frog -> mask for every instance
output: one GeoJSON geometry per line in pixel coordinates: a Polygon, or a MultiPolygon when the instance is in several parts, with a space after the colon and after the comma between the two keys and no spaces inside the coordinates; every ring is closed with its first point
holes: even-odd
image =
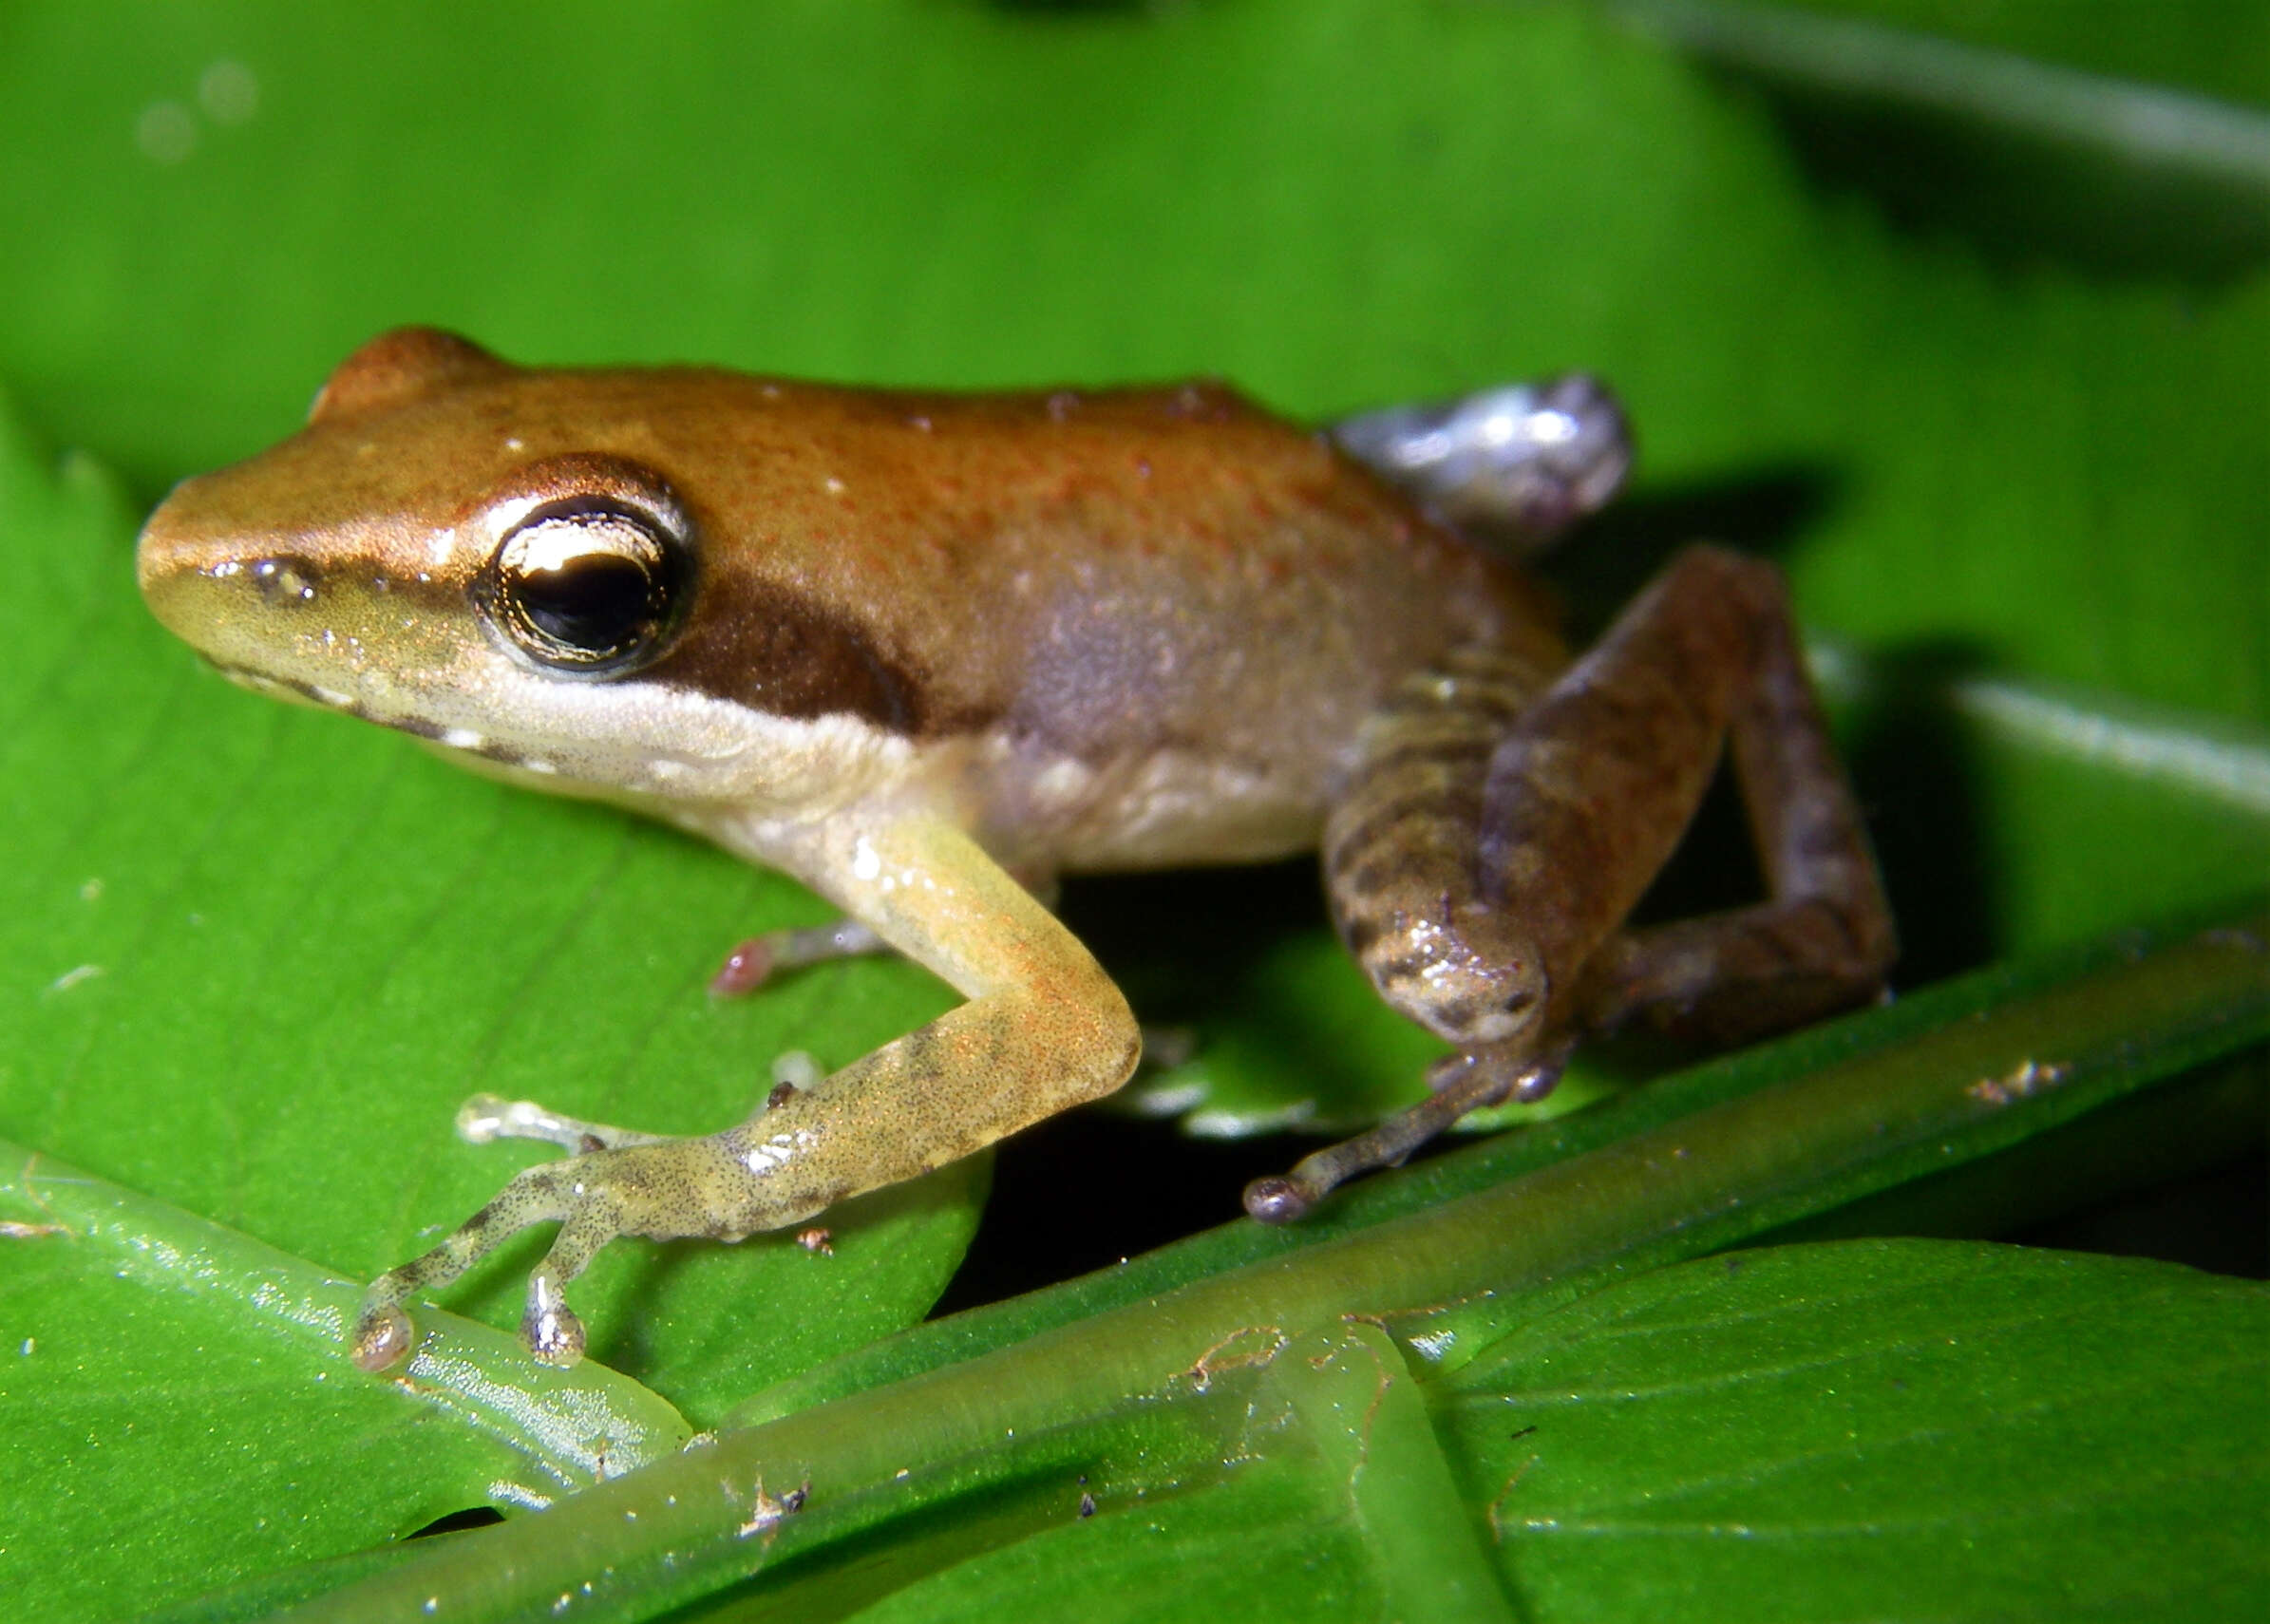
{"type": "Polygon", "coordinates": [[[843,914],[842,927],[756,939],[757,973],[842,953],[892,950],[939,976],[963,1001],[834,1072],[776,1086],[746,1119],[708,1135],[659,1135],[480,1095],[458,1117],[464,1139],[529,1138],[559,1146],[428,1251],[372,1281],[346,1334],[355,1363],[384,1372],[418,1341],[408,1311],[531,1225],[558,1226],[527,1283],[521,1337],[539,1361],[573,1365],[587,1344],[568,1286],[618,1236],[718,1239],[798,1229],[853,1196],[923,1175],[1124,1085],[1140,1063],[1143,1033],[1121,990],[1050,905],[1059,876],[1265,861],[1316,851],[1336,931],[1383,999],[1450,1047],[1420,1104],[1246,1189],[1255,1219],[1294,1221],[1355,1175],[1392,1165],[1478,1106],[1543,1097],[1580,1039],[1634,1026],[1734,1043],[1879,998],[1896,937],[1863,820],[1809,682],[1783,576],[1770,562],[1704,542],[1685,546],[1587,649],[1576,650],[1523,553],[1600,507],[1625,480],[1633,440],[1616,395],[1582,372],[1304,426],[1217,382],[975,393],[839,387],[702,367],[522,368],[455,333],[406,327],[366,342],[330,374],[297,433],[241,463],[180,482],[148,518],[136,549],[140,590],[158,620],[240,685],[389,727],[494,778],[644,813],[804,883],[843,914]],[[1636,926],[1630,915],[1683,835],[1723,756],[1747,806],[1766,895],[1724,913],[1636,926]]]}

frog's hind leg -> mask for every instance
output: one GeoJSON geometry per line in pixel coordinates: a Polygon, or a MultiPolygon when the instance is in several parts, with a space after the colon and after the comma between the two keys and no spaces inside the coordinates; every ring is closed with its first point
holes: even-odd
{"type": "Polygon", "coordinates": [[[1712,547],[1683,552],[1587,655],[1524,706],[1523,672],[1496,656],[1474,653],[1406,685],[1359,740],[1357,771],[1326,826],[1326,873],[1341,934],[1387,1001],[1460,1048],[1435,1073],[1436,1096],[1366,1135],[1305,1159],[1288,1178],[1258,1180],[1246,1193],[1249,1211],[1272,1221],[1300,1217],[1332,1186],[1367,1168],[1393,1163],[1468,1108],[1550,1090],[1570,1044],[1584,1032],[1639,1018],[1674,1030],[1743,1037],[1799,1023],[1874,996],[1894,951],[1891,923],[1857,810],[1833,756],[1801,662],[1779,575],[1769,565],[1712,547]],[[1679,841],[1728,740],[1772,895],[1762,905],[1622,935],[1620,924],[1679,841]]]}
{"type": "MultiPolygon", "coordinates": [[[[1898,947],[1891,914],[1850,788],[1833,754],[1787,612],[1763,616],[1754,627],[1753,673],[1730,720],[1728,740],[1769,896],[1758,904],[1612,935],[1589,959],[1572,997],[1577,1024],[1595,1032],[1641,1024],[1674,1036],[1725,1047],[1806,1024],[1877,997],[1898,947]]],[[[1777,576],[1765,583],[1780,594],[1777,576]]]]}

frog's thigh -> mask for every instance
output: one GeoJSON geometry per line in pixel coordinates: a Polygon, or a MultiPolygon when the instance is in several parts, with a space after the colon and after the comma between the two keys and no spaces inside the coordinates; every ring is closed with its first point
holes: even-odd
{"type": "Polygon", "coordinates": [[[1492,907],[1483,894],[1476,853],[1491,758],[1552,673],[1514,653],[1470,647],[1453,651],[1438,669],[1408,678],[1363,728],[1350,783],[1328,817],[1322,849],[1328,895],[1343,939],[1386,1000],[1410,1017],[1455,1043],[1499,1042],[1519,1034],[1540,1013],[1543,986],[1535,950],[1518,920],[1492,907]]]}

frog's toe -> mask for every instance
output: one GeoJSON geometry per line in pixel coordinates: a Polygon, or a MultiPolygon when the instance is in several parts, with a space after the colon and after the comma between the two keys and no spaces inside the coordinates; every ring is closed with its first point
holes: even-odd
{"type": "MultiPolygon", "coordinates": [[[[521,1330],[522,1339],[539,1361],[564,1368],[577,1364],[583,1356],[587,1338],[581,1321],[566,1302],[566,1288],[602,1246],[625,1231],[622,1213],[601,1178],[588,1177],[575,1180],[578,1194],[544,1259],[530,1275],[521,1330]]],[[[597,1161],[597,1157],[570,1160],[597,1161]]]]}
{"type": "Polygon", "coordinates": [[[1529,1104],[1551,1090],[1565,1065],[1567,1049],[1563,1043],[1540,1054],[1520,1044],[1476,1046],[1449,1056],[1429,1070],[1430,1096],[1365,1133],[1304,1157],[1286,1176],[1259,1179],[1247,1186],[1243,1199],[1248,1213],[1258,1221],[1279,1225],[1305,1218],[1333,1190],[1357,1174],[1401,1164],[1413,1151],[1472,1109],[1511,1100],[1529,1104]]]}
{"type": "MultiPolygon", "coordinates": [[[[389,1296],[373,1301],[368,1295],[349,1337],[349,1351],[354,1363],[363,1370],[375,1374],[391,1368],[408,1353],[415,1331],[408,1316],[389,1296]]],[[[383,1277],[373,1294],[387,1283],[383,1277]]]]}
{"type": "Polygon", "coordinates": [[[487,1143],[501,1139],[521,1139],[552,1143],[573,1154],[659,1142],[669,1137],[567,1116],[530,1100],[508,1100],[492,1092],[473,1095],[461,1105],[454,1122],[457,1134],[468,1143],[487,1143]]]}
{"type": "Polygon", "coordinates": [[[1457,1097],[1464,1111],[1508,1103],[1532,1104],[1546,1097],[1557,1086],[1566,1064],[1567,1048],[1563,1045],[1539,1054],[1523,1044],[1481,1045],[1460,1050],[1433,1064],[1426,1075],[1430,1093],[1457,1097]]]}
{"type": "Polygon", "coordinates": [[[870,927],[856,919],[842,918],[819,926],[780,930],[738,942],[708,985],[712,996],[741,997],[766,984],[777,973],[839,958],[882,954],[892,951],[870,927]]]}
{"type": "Polygon", "coordinates": [[[382,1371],[400,1360],[408,1350],[415,1331],[401,1304],[412,1294],[446,1286],[519,1231],[543,1221],[567,1218],[580,1202],[581,1169],[596,1157],[571,1157],[521,1171],[484,1207],[426,1254],[379,1276],[369,1288],[348,1339],[350,1355],[364,1370],[382,1371]]]}
{"type": "Polygon", "coordinates": [[[1323,1193],[1296,1176],[1272,1176],[1254,1180],[1243,1191],[1243,1204],[1251,1217],[1263,1223],[1283,1224],[1297,1221],[1309,1215],[1323,1193]]]}
{"type": "Polygon", "coordinates": [[[580,1362],[585,1350],[586,1333],[580,1319],[566,1303],[563,1289],[540,1270],[531,1280],[521,1329],[522,1339],[538,1361],[563,1369],[580,1362]]]}

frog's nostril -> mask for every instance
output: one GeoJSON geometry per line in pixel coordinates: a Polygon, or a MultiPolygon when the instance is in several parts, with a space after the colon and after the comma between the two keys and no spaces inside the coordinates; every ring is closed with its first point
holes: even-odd
{"type": "Polygon", "coordinates": [[[318,595],[315,572],[303,560],[288,557],[274,557],[260,559],[251,564],[246,572],[267,602],[281,606],[313,601],[318,595]]]}

